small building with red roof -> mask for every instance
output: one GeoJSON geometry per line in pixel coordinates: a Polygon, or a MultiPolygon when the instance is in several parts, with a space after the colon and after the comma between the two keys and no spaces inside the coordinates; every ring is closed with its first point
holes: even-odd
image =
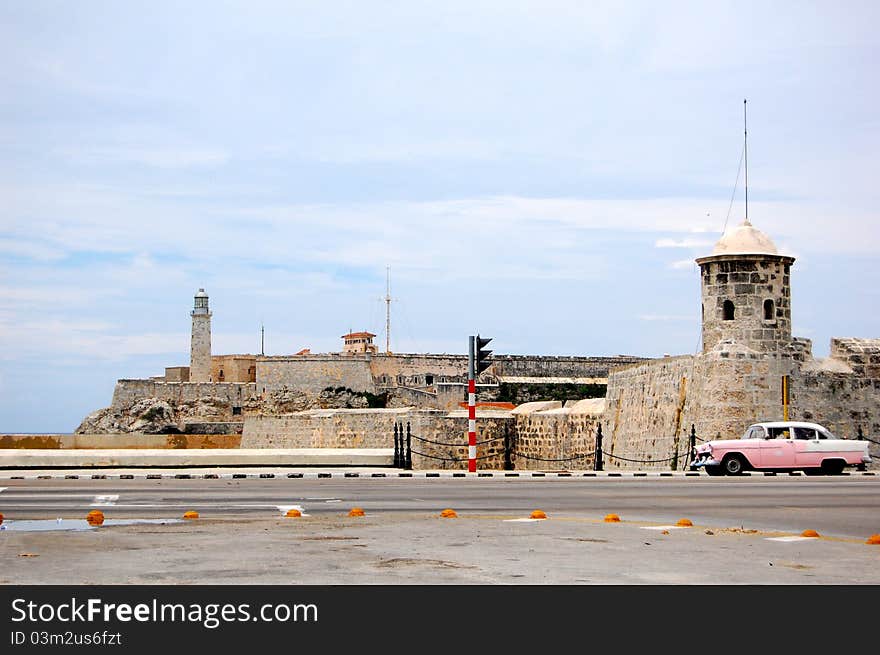
{"type": "Polygon", "coordinates": [[[377,335],[364,331],[360,332],[352,332],[341,337],[344,341],[343,350],[343,354],[358,354],[369,353],[376,354],[378,351],[377,347],[373,342],[373,338],[377,335]]]}

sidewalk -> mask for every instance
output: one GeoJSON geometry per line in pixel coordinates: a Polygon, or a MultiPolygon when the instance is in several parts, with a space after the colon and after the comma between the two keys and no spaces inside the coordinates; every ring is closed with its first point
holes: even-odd
{"type": "Polygon", "coordinates": [[[380,466],[389,467],[393,466],[394,450],[389,448],[380,449],[360,448],[344,449],[338,448],[278,449],[234,449],[0,449],[0,468],[33,469],[110,467],[121,468],[161,467],[165,468],[188,467],[253,466],[380,466]]]}

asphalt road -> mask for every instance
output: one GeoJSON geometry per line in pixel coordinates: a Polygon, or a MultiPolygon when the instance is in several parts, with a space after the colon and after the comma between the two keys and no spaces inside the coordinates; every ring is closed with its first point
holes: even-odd
{"type": "Polygon", "coordinates": [[[633,520],[672,522],[683,516],[707,525],[750,527],[765,530],[800,531],[808,527],[829,535],[857,538],[880,531],[880,477],[835,477],[813,478],[785,476],[769,478],[585,479],[344,479],[198,480],[7,480],[0,487],[0,511],[8,518],[83,518],[88,511],[97,508],[116,518],[142,517],[179,518],[185,510],[197,510],[204,518],[276,516],[280,507],[296,505],[311,514],[341,514],[356,505],[372,513],[401,512],[433,515],[450,506],[460,512],[526,515],[538,508],[549,514],[600,518],[612,512],[633,520]]]}
{"type": "Polygon", "coordinates": [[[865,544],[870,535],[880,533],[880,480],[874,477],[796,477],[710,478],[703,476],[682,478],[432,479],[321,479],[3,480],[0,502],[7,530],[0,531],[0,584],[203,584],[826,584],[880,584],[880,547],[865,544]],[[99,529],[42,531],[28,528],[73,525],[93,509],[102,509],[108,521],[99,529]],[[186,509],[200,512],[199,520],[179,520],[186,509]],[[284,518],[289,507],[301,508],[303,518],[284,518]],[[458,519],[438,518],[443,508],[455,509],[458,519]],[[548,520],[528,520],[534,509],[544,510],[548,520]],[[356,506],[365,510],[365,517],[350,518],[347,511],[356,506]],[[694,527],[675,527],[679,518],[690,518],[694,527]],[[818,539],[799,536],[806,528],[818,531],[818,539]],[[621,523],[604,522],[607,513],[619,514],[621,523]],[[149,522],[119,525],[127,519],[149,522]]]}

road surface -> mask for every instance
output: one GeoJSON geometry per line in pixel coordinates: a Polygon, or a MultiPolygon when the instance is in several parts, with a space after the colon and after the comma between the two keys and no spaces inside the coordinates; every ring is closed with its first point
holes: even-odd
{"type": "Polygon", "coordinates": [[[309,584],[485,584],[508,583],[541,584],[880,584],[880,546],[866,545],[867,538],[880,532],[880,479],[873,476],[807,478],[796,476],[721,478],[698,477],[658,478],[493,478],[169,479],[0,480],[0,512],[6,516],[6,530],[0,532],[0,583],[123,584],[156,583],[309,584]],[[99,529],[30,531],[18,527],[72,524],[94,509],[101,509],[109,521],[99,529]],[[364,509],[365,517],[351,519],[347,512],[354,506],[364,509]],[[458,519],[438,518],[443,508],[455,509],[458,519]],[[283,516],[291,506],[302,510],[302,519],[283,516]],[[547,513],[547,520],[528,520],[536,508],[547,513]],[[199,520],[180,520],[186,510],[198,511],[199,520]],[[691,520],[693,528],[674,525],[681,517],[691,520]],[[620,523],[604,522],[609,513],[620,515],[620,523]],[[124,519],[154,521],[111,526],[124,519]],[[816,530],[818,538],[801,537],[806,529],[816,530]]]}

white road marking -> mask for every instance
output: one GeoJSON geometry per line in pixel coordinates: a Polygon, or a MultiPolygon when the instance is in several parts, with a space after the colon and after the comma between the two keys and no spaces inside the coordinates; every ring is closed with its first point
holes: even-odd
{"type": "Polygon", "coordinates": [[[1,492],[7,489],[6,487],[0,487],[0,492],[1,492]]]}
{"type": "Polygon", "coordinates": [[[90,506],[114,506],[119,498],[119,495],[98,495],[94,496],[94,499],[90,506]]]}
{"type": "MultiPolygon", "coordinates": [[[[273,508],[285,514],[288,509],[295,508],[303,511],[301,505],[279,505],[257,504],[228,504],[223,502],[210,501],[197,503],[198,509],[269,509],[273,508]]],[[[186,502],[171,502],[169,503],[131,503],[115,504],[109,505],[116,509],[134,509],[155,508],[172,510],[192,508],[194,504],[186,502]]],[[[77,505],[72,505],[69,509],[76,509],[77,505]]],[[[303,516],[308,516],[304,512],[303,516]]]]}
{"type": "Polygon", "coordinates": [[[819,541],[814,537],[792,536],[784,536],[782,537],[776,537],[766,538],[766,540],[784,542],[811,541],[819,541]]]}
{"type": "Polygon", "coordinates": [[[505,522],[537,522],[547,520],[545,519],[522,518],[519,518],[515,519],[507,519],[503,521],[505,522]]]}
{"type": "Polygon", "coordinates": [[[642,529],[653,530],[665,530],[682,529],[690,526],[667,525],[665,526],[642,526],[641,525],[642,529]]]}
{"type": "Polygon", "coordinates": [[[94,499],[96,497],[92,494],[66,494],[44,493],[19,493],[15,492],[9,495],[8,498],[21,499],[40,499],[44,500],[63,499],[73,499],[77,498],[81,499],[88,498],[94,499]]]}

